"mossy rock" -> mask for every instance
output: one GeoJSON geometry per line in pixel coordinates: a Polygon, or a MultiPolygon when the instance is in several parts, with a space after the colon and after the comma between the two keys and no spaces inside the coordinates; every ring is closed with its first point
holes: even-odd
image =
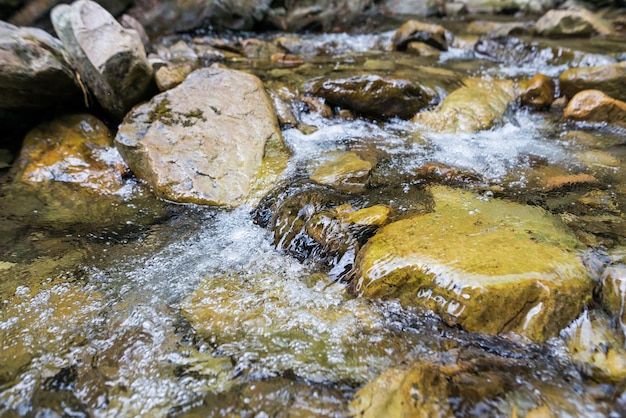
{"type": "Polygon", "coordinates": [[[556,335],[578,315],[591,298],[592,283],[578,255],[579,243],[563,224],[543,209],[495,199],[489,201],[471,193],[439,186],[431,188],[436,204],[436,212],[400,220],[384,227],[363,247],[356,260],[356,273],[350,285],[354,293],[368,297],[383,298],[398,298],[404,305],[424,307],[440,314],[448,324],[458,324],[471,331],[493,333],[518,332],[535,341],[543,341],[556,335]]]}
{"type": "Polygon", "coordinates": [[[348,152],[336,156],[335,158],[325,162],[320,166],[311,174],[310,178],[318,183],[330,186],[342,191],[349,192],[358,192],[364,190],[368,175],[373,166],[370,162],[363,159],[357,154],[353,152],[348,152]]]}
{"type": "Polygon", "coordinates": [[[469,79],[464,81],[464,86],[450,93],[435,110],[419,113],[411,120],[428,129],[435,131],[452,133],[467,132],[489,129],[499,122],[503,117],[508,106],[514,99],[514,86],[512,82],[507,80],[497,80],[489,81],[478,79],[469,79]]]}

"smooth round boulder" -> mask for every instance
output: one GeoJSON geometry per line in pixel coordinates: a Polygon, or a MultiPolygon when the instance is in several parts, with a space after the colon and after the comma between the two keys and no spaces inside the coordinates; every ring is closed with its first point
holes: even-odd
{"type": "Polygon", "coordinates": [[[549,108],[554,99],[556,89],[555,84],[551,77],[541,74],[537,74],[529,80],[520,82],[520,89],[519,96],[521,104],[530,108],[538,110],[549,108]]]}
{"type": "Polygon", "coordinates": [[[623,126],[626,126],[626,102],[613,99],[601,91],[597,90],[585,90],[576,94],[569,102],[564,111],[564,117],[570,120],[597,123],[604,123],[623,126]]]}
{"type": "Polygon", "coordinates": [[[372,298],[398,299],[405,305],[429,309],[442,316],[447,323],[460,325],[470,331],[493,333],[515,332],[539,342],[555,336],[577,316],[590,300],[593,284],[584,267],[578,253],[579,242],[560,221],[542,209],[496,199],[489,200],[468,192],[438,186],[431,188],[436,204],[435,212],[396,221],[380,229],[360,251],[355,262],[356,270],[350,286],[355,294],[372,298]]]}
{"type": "Polygon", "coordinates": [[[559,37],[570,36],[577,36],[582,37],[594,34],[608,35],[613,32],[610,23],[606,21],[597,15],[581,7],[582,8],[574,8],[566,10],[550,10],[545,14],[536,22],[535,27],[538,34],[545,36],[559,37]]]}

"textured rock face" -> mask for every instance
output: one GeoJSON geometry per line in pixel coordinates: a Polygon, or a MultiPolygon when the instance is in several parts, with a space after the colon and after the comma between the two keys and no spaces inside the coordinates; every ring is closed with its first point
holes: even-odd
{"type": "Polygon", "coordinates": [[[195,71],[180,85],[156,96],[149,102],[137,106],[127,115],[116,136],[116,145],[134,174],[148,183],[160,197],[179,202],[234,206],[239,204],[262,182],[270,183],[286,162],[286,153],[271,102],[261,81],[256,77],[242,72],[215,67],[195,71]]]}
{"type": "Polygon", "coordinates": [[[614,98],[619,100],[626,101],[626,62],[601,66],[584,68],[572,68],[563,72],[559,77],[560,90],[566,97],[571,98],[577,93],[584,90],[600,90],[614,98]]]}
{"type": "Polygon", "coordinates": [[[39,29],[18,27],[0,21],[0,109],[38,108],[64,104],[71,100],[80,99],[81,94],[72,70],[65,60],[63,47],[59,40],[39,29]]]}
{"type": "Polygon", "coordinates": [[[355,293],[363,296],[385,298],[399,298],[403,304],[428,308],[439,314],[450,324],[459,324],[471,331],[494,333],[512,331],[523,334],[535,341],[542,341],[555,335],[579,314],[591,296],[592,283],[576,253],[578,242],[556,219],[541,209],[498,200],[485,201],[472,194],[440,186],[432,189],[436,204],[435,212],[398,221],[384,227],[363,247],[355,263],[357,270],[351,286],[355,293]]]}
{"type": "Polygon", "coordinates": [[[576,94],[570,101],[564,111],[565,118],[570,120],[601,123],[605,123],[626,126],[626,103],[622,101],[613,99],[599,90],[585,90],[576,94]]]}
{"type": "Polygon", "coordinates": [[[416,115],[412,120],[429,129],[453,133],[466,132],[471,132],[490,128],[502,118],[508,105],[514,98],[514,90],[513,83],[507,80],[494,80],[490,82],[477,79],[469,79],[464,82],[464,86],[450,93],[435,110],[423,112],[416,115]]]}
{"type": "Polygon", "coordinates": [[[406,120],[428,105],[432,99],[431,95],[418,85],[408,80],[398,79],[388,79],[375,75],[364,75],[341,79],[325,79],[319,80],[311,85],[308,90],[315,96],[323,97],[331,105],[341,106],[352,110],[359,114],[382,119],[398,117],[406,120]]]}
{"type": "Polygon", "coordinates": [[[55,30],[71,57],[70,59],[81,75],[82,79],[104,109],[112,115],[121,119],[127,110],[142,99],[152,79],[152,68],[147,59],[143,44],[136,31],[123,28],[106,10],[96,3],[89,0],[79,0],[70,5],[59,5],[53,9],[51,16],[55,30]]]}

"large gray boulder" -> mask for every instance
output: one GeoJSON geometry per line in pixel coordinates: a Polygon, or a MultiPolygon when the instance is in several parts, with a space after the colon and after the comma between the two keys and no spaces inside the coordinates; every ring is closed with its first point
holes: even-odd
{"type": "Polygon", "coordinates": [[[74,72],[65,59],[63,47],[60,41],[42,30],[34,28],[17,27],[0,21],[0,109],[44,108],[53,106],[61,103],[66,104],[73,99],[81,97],[80,89],[74,77],[74,72]]]}
{"type": "Polygon", "coordinates": [[[287,156],[271,101],[261,81],[255,76],[239,71],[214,66],[192,72],[183,83],[154,97],[150,102],[136,106],[125,118],[116,137],[116,146],[135,175],[147,182],[160,197],[174,201],[201,204],[235,206],[245,201],[257,190],[269,186],[286,165],[287,156]]]}
{"type": "Polygon", "coordinates": [[[89,0],[79,0],[70,5],[59,5],[52,10],[51,18],[56,32],[70,55],[73,64],[81,75],[81,79],[88,87],[102,107],[113,116],[121,119],[132,106],[142,99],[152,79],[152,68],[147,59],[143,44],[137,32],[131,29],[125,29],[116,21],[114,17],[98,4],[89,0]]]}

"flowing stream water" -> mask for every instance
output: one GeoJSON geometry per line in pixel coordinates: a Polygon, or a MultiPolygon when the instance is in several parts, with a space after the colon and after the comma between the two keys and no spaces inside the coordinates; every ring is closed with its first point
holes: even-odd
{"type": "MultiPolygon", "coordinates": [[[[357,390],[389,368],[453,352],[484,361],[487,374],[473,374],[475,391],[461,390],[449,399],[457,416],[521,416],[538,404],[548,404],[557,416],[620,416],[616,404],[619,385],[597,384],[573,364],[560,337],[539,345],[511,336],[487,336],[448,326],[432,313],[406,308],[394,301],[377,301],[351,296],[346,287],[312,259],[302,261],[274,247],[272,233],[254,222],[254,207],[243,206],[235,210],[168,204],[166,214],[143,226],[138,220],[121,227],[33,225],[14,217],[0,222],[7,243],[0,245],[0,334],[4,352],[0,375],[0,414],[7,416],[347,416],[348,405],[357,390]],[[495,388],[492,379],[500,375],[502,388],[495,388]]],[[[301,113],[302,122],[317,129],[308,135],[295,128],[283,129],[284,139],[292,154],[284,179],[292,181],[305,176],[334,151],[359,150],[387,158],[389,176],[399,176],[432,161],[474,172],[491,183],[513,188],[518,199],[524,203],[533,199],[525,173],[536,161],[569,169],[581,168],[581,145],[567,139],[571,127],[553,115],[514,108],[501,125],[487,131],[464,134],[419,133],[410,122],[393,119],[389,121],[326,119],[314,113],[301,113]]],[[[549,46],[537,45],[533,60],[518,62],[493,62],[456,47],[437,58],[411,58],[392,55],[386,48],[393,31],[364,35],[308,35],[301,37],[302,49],[311,51],[306,70],[277,69],[267,64],[245,60],[229,64],[255,73],[268,83],[294,76],[304,81],[317,75],[371,68],[398,70],[426,65],[483,77],[522,77],[539,72],[555,76],[568,65],[598,65],[612,60],[590,41],[577,47],[568,63],[561,62],[549,46]]],[[[624,131],[604,126],[577,127],[598,140],[589,149],[601,148],[621,160],[624,131]]],[[[616,188],[623,179],[623,162],[597,168],[605,174],[601,189],[616,188]]],[[[409,184],[382,198],[388,201],[410,199],[409,184]]],[[[605,252],[590,251],[590,264],[602,262],[605,252]]]]}

